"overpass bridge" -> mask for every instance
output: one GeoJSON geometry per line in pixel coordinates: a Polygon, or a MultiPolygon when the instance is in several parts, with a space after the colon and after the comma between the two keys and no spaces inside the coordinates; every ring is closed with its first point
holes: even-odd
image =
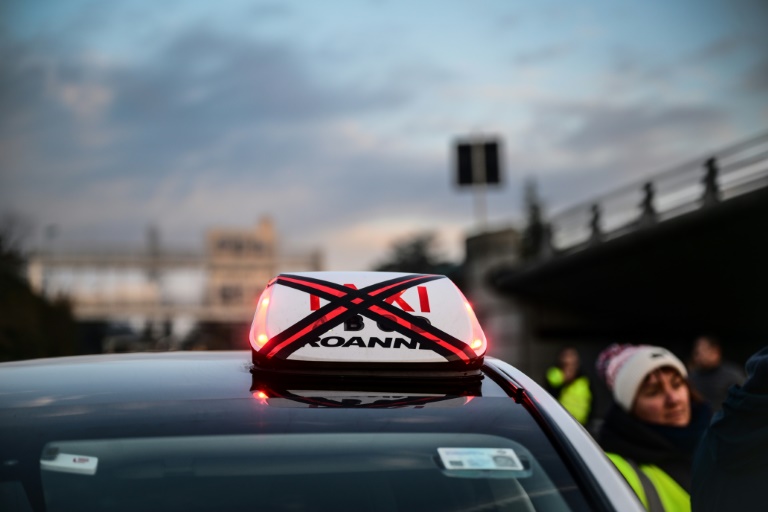
{"type": "Polygon", "coordinates": [[[552,362],[557,348],[568,343],[584,347],[585,360],[591,361],[599,349],[612,342],[656,343],[668,346],[684,358],[688,356],[694,338],[703,333],[712,333],[724,340],[726,356],[740,362],[768,340],[768,132],[758,136],[708,154],[654,176],[561,211],[539,225],[528,227],[528,234],[538,235],[531,260],[498,265],[485,273],[488,284],[501,295],[515,300],[521,310],[523,340],[519,364],[536,375],[552,362]]]}

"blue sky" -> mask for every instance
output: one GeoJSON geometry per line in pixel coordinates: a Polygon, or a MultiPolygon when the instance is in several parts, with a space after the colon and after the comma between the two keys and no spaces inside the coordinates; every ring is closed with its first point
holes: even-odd
{"type": "Polygon", "coordinates": [[[40,241],[45,225],[57,224],[59,243],[141,243],[148,223],[156,224],[168,246],[201,246],[204,229],[217,226],[250,227],[263,215],[271,215],[287,249],[322,248],[329,269],[367,268],[384,257],[391,242],[425,230],[438,233],[447,257],[461,258],[463,236],[476,230],[472,195],[451,183],[451,141],[472,133],[497,134],[505,142],[506,184],[488,195],[490,226],[520,225],[523,179],[535,176],[550,213],[766,130],[768,111],[768,4],[760,0],[682,0],[677,2],[541,1],[259,1],[117,0],[3,0],[0,11],[0,211],[24,215],[37,227],[30,242],[40,241]]]}

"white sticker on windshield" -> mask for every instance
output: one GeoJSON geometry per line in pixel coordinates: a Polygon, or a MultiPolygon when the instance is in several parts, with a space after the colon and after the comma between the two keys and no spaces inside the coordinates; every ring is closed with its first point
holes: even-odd
{"type": "Polygon", "coordinates": [[[95,475],[97,467],[98,461],[97,457],[62,453],[58,453],[54,459],[50,460],[40,460],[41,468],[45,470],[53,471],[86,475],[95,475]]]}
{"type": "Polygon", "coordinates": [[[449,470],[509,470],[520,471],[524,469],[522,464],[514,451],[508,448],[438,448],[438,452],[444,467],[449,470]]]}

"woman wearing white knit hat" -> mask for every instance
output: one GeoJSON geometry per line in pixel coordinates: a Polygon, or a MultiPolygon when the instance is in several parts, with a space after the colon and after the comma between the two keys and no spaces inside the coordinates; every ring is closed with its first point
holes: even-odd
{"type": "Polygon", "coordinates": [[[688,383],[685,365],[673,354],[662,347],[643,345],[612,345],[600,354],[597,361],[597,369],[611,391],[615,404],[609,411],[598,435],[598,441],[610,458],[625,477],[647,509],[651,511],[690,511],[690,486],[693,453],[700,438],[709,421],[710,413],[708,406],[696,398],[688,383]]]}

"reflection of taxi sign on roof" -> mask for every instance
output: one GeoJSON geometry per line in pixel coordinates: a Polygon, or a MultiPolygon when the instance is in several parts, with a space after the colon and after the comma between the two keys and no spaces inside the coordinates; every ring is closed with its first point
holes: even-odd
{"type": "Polygon", "coordinates": [[[379,272],[309,272],[279,275],[270,282],[260,297],[250,332],[250,340],[254,363],[259,366],[273,368],[307,364],[357,367],[397,365],[401,368],[434,367],[464,369],[475,368],[481,364],[487,347],[485,336],[467,300],[446,276],[379,272]]]}
{"type": "Polygon", "coordinates": [[[470,396],[439,395],[431,394],[415,394],[405,395],[382,392],[375,394],[371,392],[342,392],[303,390],[288,390],[272,389],[267,386],[263,386],[252,394],[263,405],[287,408],[359,408],[368,409],[401,408],[450,407],[461,407],[471,402],[474,397],[470,396]]]}

